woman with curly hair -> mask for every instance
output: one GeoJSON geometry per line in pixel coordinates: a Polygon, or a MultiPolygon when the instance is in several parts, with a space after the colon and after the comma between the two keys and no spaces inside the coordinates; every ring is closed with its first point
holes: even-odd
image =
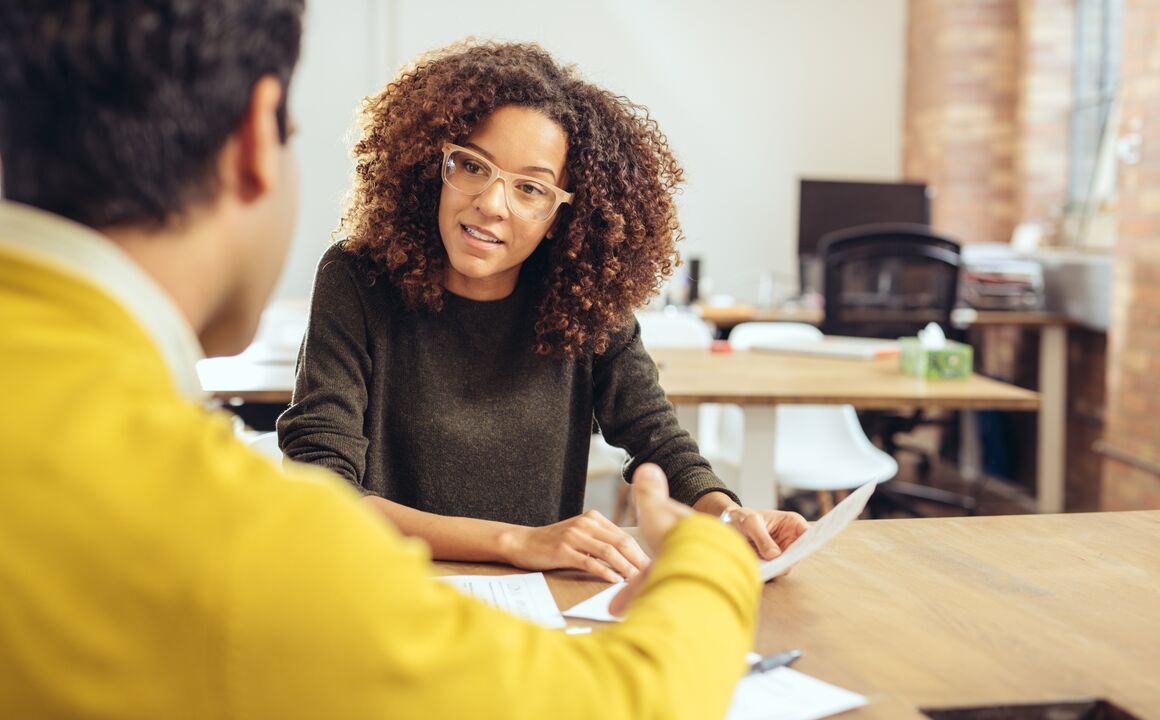
{"type": "Polygon", "coordinates": [[[327,466],[346,478],[405,533],[426,539],[437,559],[504,562],[527,569],[578,568],[612,581],[637,574],[649,561],[631,537],[594,510],[581,515],[593,418],[609,441],[630,451],[634,467],[654,462],[669,476],[673,497],[703,512],[728,515],[764,558],[775,556],[806,528],[798,514],[741,509],[676,420],[632,317],[671,273],[680,229],[673,197],[684,176],[661,131],[643,108],[585,81],[534,44],[455,45],[423,59],[365,104],[353,194],[341,228],[346,238],[329,249],[319,264],[292,404],[277,424],[286,457],[327,466]]]}

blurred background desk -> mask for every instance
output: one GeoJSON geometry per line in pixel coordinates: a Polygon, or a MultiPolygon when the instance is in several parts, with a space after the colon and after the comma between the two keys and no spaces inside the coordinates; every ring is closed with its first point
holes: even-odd
{"type": "MultiPolygon", "coordinates": [[[[1155,600],[1160,594],[1160,555],[1153,550],[1160,527],[1160,511],[1118,513],[858,521],[788,576],[763,586],[755,650],[766,654],[797,647],[805,653],[794,669],[867,696],[870,704],[840,716],[854,720],[877,718],[925,718],[918,708],[1018,704],[1081,698],[1104,698],[1143,718],[1154,717],[1160,702],[1160,626],[1155,621],[1155,600]]],[[[589,576],[567,570],[545,573],[559,608],[565,609],[607,587],[589,576]]],[[[503,574],[515,571],[507,566],[437,562],[441,574],[503,574]]],[[[594,625],[570,619],[569,625],[594,625]]]]}
{"type": "MultiPolygon", "coordinates": [[[[745,416],[742,454],[737,491],[744,504],[756,507],[777,507],[776,487],[772,477],[776,431],[776,408],[777,404],[849,404],[859,409],[998,409],[1032,411],[1040,407],[1037,393],[976,375],[964,380],[924,380],[900,375],[897,357],[870,361],[805,357],[756,351],[717,353],[698,349],[652,349],[651,354],[660,369],[660,381],[670,402],[680,409],[702,403],[730,403],[742,406],[745,416]]],[[[681,412],[682,426],[696,428],[695,413],[681,412]]],[[[1041,483],[1062,485],[1062,474],[1055,477],[1041,477],[1041,483]]]]}
{"type": "MultiPolygon", "coordinates": [[[[1037,330],[1039,335],[1039,359],[1037,388],[1040,395],[1039,412],[1036,423],[1036,503],[1040,512],[1051,513],[1062,512],[1064,508],[1067,398],[1067,356],[1069,319],[1065,314],[1040,311],[978,311],[968,308],[959,308],[952,313],[952,321],[958,328],[983,329],[990,327],[1014,327],[1037,330]]],[[[801,322],[817,325],[822,322],[823,310],[815,307],[756,308],[744,305],[728,307],[699,306],[696,311],[705,321],[713,323],[723,334],[742,322],[801,322]]]]}

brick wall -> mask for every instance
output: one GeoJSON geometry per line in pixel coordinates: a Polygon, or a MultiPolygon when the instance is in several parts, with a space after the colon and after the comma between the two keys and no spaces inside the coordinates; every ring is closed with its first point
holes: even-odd
{"type": "Polygon", "coordinates": [[[903,165],[906,178],[928,182],[936,191],[932,225],[966,242],[1007,242],[1016,223],[1030,221],[1045,223],[1050,241],[1061,216],[1066,192],[1074,10],[1073,0],[910,0],[908,7],[907,82],[903,165]]]}
{"type": "Polygon", "coordinates": [[[1065,207],[1069,165],[1070,119],[1072,96],[1075,10],[1073,0],[1021,0],[1018,4],[1018,52],[1019,65],[1017,87],[1014,204],[1017,222],[1038,222],[1046,229],[1045,242],[1054,245],[1065,207]]]}
{"type": "Polygon", "coordinates": [[[933,206],[932,225],[966,242],[1006,242],[1015,223],[1014,175],[1016,162],[1015,141],[1018,48],[1017,9],[1015,0],[910,0],[908,6],[907,79],[904,136],[904,173],[907,178],[927,182],[937,193],[933,206]]]}
{"type": "Polygon", "coordinates": [[[1101,508],[1110,510],[1160,508],[1160,476],[1154,471],[1160,464],[1160,263],[1160,0],[1125,0],[1122,77],[1123,98],[1121,135],[1140,134],[1139,163],[1120,166],[1115,275],[1108,363],[1108,395],[1104,441],[1115,456],[1104,459],[1101,508]]]}
{"type": "MultiPolygon", "coordinates": [[[[926,181],[936,190],[933,225],[965,242],[1007,242],[1016,223],[1037,222],[1045,227],[1045,244],[1056,244],[1066,200],[1069,163],[1075,11],[1075,0],[909,0],[907,104],[904,134],[904,170],[907,178],[926,181]]],[[[1067,510],[1094,510],[1102,505],[1103,459],[1092,446],[1104,435],[1105,335],[1076,329],[1069,339],[1066,499],[1067,510]]],[[[1037,333],[995,328],[983,336],[976,332],[978,366],[989,374],[1030,388],[1036,388],[1037,333]]],[[[1035,479],[1035,424],[1030,415],[1010,419],[1016,453],[1016,480],[1031,489],[1035,479]]]]}
{"type": "Polygon", "coordinates": [[[1160,465],[1160,335],[1160,0],[1126,0],[1124,7],[1123,83],[1122,134],[1140,133],[1139,163],[1119,167],[1119,207],[1117,225],[1115,291],[1112,295],[1112,325],[1109,342],[1107,423],[1103,438],[1115,457],[1104,458],[1101,507],[1109,510],[1160,508],[1160,476],[1147,469],[1160,465]]]}

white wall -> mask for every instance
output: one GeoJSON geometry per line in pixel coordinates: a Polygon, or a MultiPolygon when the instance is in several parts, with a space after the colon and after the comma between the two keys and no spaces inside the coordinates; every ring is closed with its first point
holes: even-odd
{"type": "MultiPolygon", "coordinates": [[[[303,171],[303,213],[292,259],[279,293],[283,298],[307,295],[314,264],[337,221],[339,202],[347,186],[351,163],[339,146],[360,98],[381,86],[396,69],[422,51],[469,36],[539,42],[563,60],[576,63],[588,78],[649,107],[687,170],[689,181],[681,200],[685,256],[699,256],[716,292],[728,292],[745,301],[755,300],[758,277],[764,270],[796,276],[797,179],[801,176],[893,180],[900,179],[905,42],[905,0],[669,0],[588,0],[582,3],[441,0],[332,0],[325,5],[315,0],[292,105],[302,130],[298,142],[303,171]]],[[[779,291],[789,293],[791,279],[779,291]]]]}
{"type": "Polygon", "coordinates": [[[356,114],[363,98],[376,92],[391,78],[393,66],[387,58],[389,42],[384,29],[388,4],[379,0],[316,0],[308,3],[301,57],[290,91],[290,109],[297,131],[294,140],[301,180],[297,233],[274,299],[300,299],[309,296],[316,264],[338,223],[344,197],[350,185],[354,166],[348,149],[353,145],[356,114]]]}

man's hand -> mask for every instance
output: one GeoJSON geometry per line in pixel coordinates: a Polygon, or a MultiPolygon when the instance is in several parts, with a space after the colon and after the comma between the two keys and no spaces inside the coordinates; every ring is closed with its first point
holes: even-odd
{"type": "MultiPolygon", "coordinates": [[[[669,495],[667,479],[660,467],[653,464],[644,464],[637,469],[633,476],[632,491],[638,514],[641,539],[650,554],[655,555],[659,552],[665,536],[680,519],[692,515],[693,509],[671,499],[669,495]]],[[[643,586],[648,574],[647,567],[645,571],[630,579],[627,585],[610,603],[610,612],[615,615],[623,614],[643,586]]]]}

